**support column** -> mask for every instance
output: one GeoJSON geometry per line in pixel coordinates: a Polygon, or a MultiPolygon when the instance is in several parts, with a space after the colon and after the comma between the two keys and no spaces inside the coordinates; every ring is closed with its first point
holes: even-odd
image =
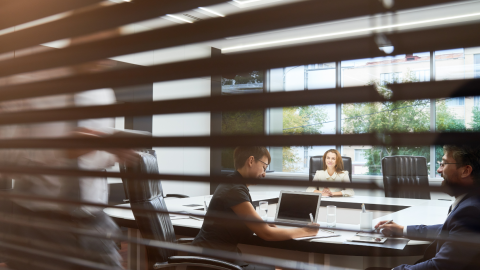
{"type": "MultiPolygon", "coordinates": [[[[436,100],[434,99],[430,99],[430,132],[436,132],[436,100]]],[[[435,145],[431,145],[430,148],[430,178],[435,178],[435,171],[436,173],[435,164],[436,163],[435,156],[435,145]]],[[[430,81],[435,81],[435,74],[436,76],[435,67],[435,52],[431,50],[430,55],[430,81]]]]}
{"type": "MultiPolygon", "coordinates": [[[[341,107],[341,103],[337,103],[335,107],[336,113],[336,125],[335,131],[336,129],[336,135],[340,135],[341,133],[341,107]]],[[[335,66],[336,82],[336,88],[339,89],[342,87],[341,82],[341,61],[337,61],[335,66]]],[[[341,150],[341,145],[336,145],[336,150],[340,152],[341,150]]]]}
{"type": "MultiPolygon", "coordinates": [[[[283,108],[270,108],[268,115],[268,119],[266,122],[268,125],[268,135],[283,135],[283,108]]],[[[268,79],[267,92],[281,92],[285,91],[284,84],[284,69],[282,68],[268,70],[268,77],[264,79],[267,81],[268,79]]],[[[283,172],[283,147],[270,147],[270,152],[272,159],[270,166],[269,165],[270,170],[277,172],[283,172]]]]}
{"type": "MultiPolygon", "coordinates": [[[[210,147],[210,176],[220,175],[222,167],[221,162],[221,158],[222,153],[221,148],[214,148],[210,147]]],[[[211,112],[210,135],[221,135],[222,125],[222,112],[211,112]]],[[[211,76],[211,96],[218,96],[222,94],[221,76],[211,76]]],[[[212,58],[221,56],[221,50],[216,48],[211,47],[211,56],[212,58]]],[[[214,183],[210,183],[210,194],[213,194],[218,184],[214,183]]]]}

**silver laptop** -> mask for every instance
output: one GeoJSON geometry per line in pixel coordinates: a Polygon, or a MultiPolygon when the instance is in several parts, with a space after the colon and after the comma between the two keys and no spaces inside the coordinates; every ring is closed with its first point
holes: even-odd
{"type": "Polygon", "coordinates": [[[275,222],[285,222],[298,224],[300,226],[306,225],[307,223],[311,222],[309,213],[311,213],[315,222],[316,222],[318,215],[320,205],[321,201],[321,193],[305,192],[281,191],[280,194],[275,216],[275,222]]]}

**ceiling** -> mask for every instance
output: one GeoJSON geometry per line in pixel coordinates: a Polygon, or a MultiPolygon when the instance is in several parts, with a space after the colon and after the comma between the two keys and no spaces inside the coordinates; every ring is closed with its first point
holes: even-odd
{"type": "MultiPolygon", "coordinates": [[[[204,45],[222,49],[222,53],[230,53],[247,50],[273,47],[299,43],[313,42],[364,35],[369,35],[374,32],[397,31],[473,21],[480,20],[480,1],[458,1],[453,3],[412,10],[406,10],[393,14],[385,14],[372,17],[360,17],[343,20],[292,28],[240,36],[234,36],[202,43],[204,45]]],[[[189,23],[185,21],[193,23],[198,20],[204,20],[218,16],[200,9],[195,9],[176,14],[134,24],[123,28],[125,34],[178,24],[189,23]]],[[[269,7],[293,2],[301,0],[245,0],[243,4],[241,0],[237,0],[222,4],[211,6],[206,8],[222,15],[227,16],[236,13],[265,8],[266,13],[269,7]]]]}

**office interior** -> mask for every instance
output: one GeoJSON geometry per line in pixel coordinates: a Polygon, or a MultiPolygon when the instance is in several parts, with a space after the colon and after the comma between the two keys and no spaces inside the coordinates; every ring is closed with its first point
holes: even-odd
{"type": "MultiPolygon", "coordinates": [[[[181,137],[227,135],[277,135],[292,136],[308,134],[329,135],[393,132],[480,132],[480,96],[460,97],[404,101],[401,106],[394,106],[392,102],[342,103],[289,107],[278,107],[247,111],[215,112],[210,111],[140,116],[116,116],[115,128],[119,130],[136,130],[149,132],[155,137],[181,137]]],[[[462,47],[397,54],[388,44],[383,49],[393,51],[384,57],[356,59],[344,59],[323,63],[316,62],[221,76],[207,76],[126,86],[112,87],[119,105],[134,102],[171,100],[221,96],[301,91],[321,91],[325,89],[355,87],[374,85],[381,94],[389,96],[388,84],[400,84],[480,78],[480,47],[462,47]]],[[[158,65],[266,50],[298,45],[366,37],[374,34],[389,33],[475,23],[480,19],[480,1],[446,1],[446,3],[410,9],[247,34],[228,36],[224,38],[112,57],[98,62],[91,72],[158,65]]],[[[443,151],[440,145],[389,147],[370,145],[323,145],[316,146],[267,146],[272,156],[265,178],[304,181],[309,181],[310,157],[322,155],[327,149],[337,149],[343,156],[351,158],[352,183],[374,183],[384,188],[382,157],[400,155],[425,157],[429,186],[440,186],[443,179],[437,172],[443,151]]],[[[159,173],[184,176],[224,176],[233,173],[233,148],[178,147],[153,147],[157,158],[159,173]]],[[[215,18],[261,9],[267,13],[269,8],[294,2],[274,0],[235,0],[202,8],[198,8],[129,24],[94,38],[99,40],[117,35],[128,35],[180,25],[186,25],[215,18]]],[[[363,269],[370,266],[386,266],[415,262],[420,256],[373,256],[333,255],[254,245],[241,245],[242,253],[266,256],[323,265],[332,269],[363,269]]],[[[162,179],[163,192],[201,198],[214,193],[217,183],[162,179]]],[[[11,53],[0,54],[1,61],[48,51],[60,50],[83,42],[80,37],[53,41],[11,53]]],[[[11,75],[0,79],[0,87],[55,77],[57,73],[53,70],[11,75]]],[[[124,204],[125,194],[122,179],[109,177],[110,205],[124,204]]],[[[272,194],[281,190],[304,191],[307,186],[255,185],[248,189],[259,194],[272,194]]],[[[351,207],[338,207],[337,222],[356,223],[359,203],[351,207]]],[[[0,36],[58,19],[65,15],[61,14],[31,23],[0,30],[0,36]]],[[[356,189],[352,202],[357,197],[386,197],[384,190],[356,189]]],[[[454,198],[444,193],[430,192],[430,201],[440,202],[439,207],[453,202],[454,198]]],[[[375,219],[399,211],[401,207],[394,210],[377,209],[373,210],[375,219]]],[[[110,0],[106,5],[123,4],[121,0],[110,0]]],[[[117,164],[106,171],[120,172],[117,164]]],[[[275,211],[274,200],[269,207],[270,212],[275,211]]],[[[136,270],[146,266],[137,262],[136,270]]],[[[136,247],[140,254],[144,254],[141,247],[136,247]]],[[[141,235],[130,229],[131,234],[141,235]]],[[[323,208],[320,215],[326,215],[323,208]]]]}

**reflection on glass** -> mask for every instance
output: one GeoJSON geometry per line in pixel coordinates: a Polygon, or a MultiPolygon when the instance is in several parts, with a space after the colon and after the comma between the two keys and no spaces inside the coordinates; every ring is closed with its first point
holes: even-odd
{"type": "MultiPolygon", "coordinates": [[[[235,134],[263,134],[264,128],[264,110],[252,110],[250,111],[235,111],[222,113],[222,135],[235,134]]],[[[262,71],[254,71],[249,73],[233,76],[230,78],[222,78],[222,95],[230,95],[254,93],[263,93],[263,88],[264,76],[262,71]]],[[[221,163],[223,169],[234,170],[233,153],[234,148],[226,148],[222,150],[222,159],[221,163]]]]}

